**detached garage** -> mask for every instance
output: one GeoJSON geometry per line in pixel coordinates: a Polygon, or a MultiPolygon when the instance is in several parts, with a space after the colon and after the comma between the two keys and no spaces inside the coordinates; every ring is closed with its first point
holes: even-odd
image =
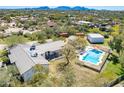
{"type": "Polygon", "coordinates": [[[103,43],[104,41],[104,36],[103,36],[100,34],[94,33],[90,33],[92,34],[88,34],[87,39],[88,39],[90,43],[103,43]]]}

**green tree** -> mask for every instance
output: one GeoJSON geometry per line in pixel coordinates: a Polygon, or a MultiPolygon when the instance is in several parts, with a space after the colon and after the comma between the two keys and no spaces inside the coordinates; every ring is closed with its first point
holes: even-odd
{"type": "Polygon", "coordinates": [[[124,51],[121,51],[119,58],[119,62],[121,63],[122,68],[124,68],[124,51]]]}
{"type": "Polygon", "coordinates": [[[62,81],[62,86],[67,87],[69,87],[74,86],[74,85],[76,81],[75,77],[76,79],[76,77],[74,73],[72,65],[71,67],[69,64],[63,72],[63,77],[64,79],[62,81]]]}
{"type": "Polygon", "coordinates": [[[62,50],[62,53],[66,61],[63,65],[63,67],[62,65],[63,69],[70,64],[71,64],[72,58],[73,60],[76,56],[75,53],[75,49],[73,45],[72,47],[72,45],[68,43],[68,44],[65,45],[62,50]]]}
{"type": "Polygon", "coordinates": [[[78,37],[76,41],[77,48],[82,49],[84,49],[87,44],[86,40],[82,37],[78,37]]]}
{"type": "Polygon", "coordinates": [[[100,33],[100,32],[99,28],[90,28],[89,31],[91,33],[100,33]]]}
{"type": "Polygon", "coordinates": [[[7,56],[8,54],[8,52],[5,48],[4,50],[0,50],[0,56],[7,56]]]}
{"type": "Polygon", "coordinates": [[[9,59],[7,56],[2,56],[4,57],[1,57],[2,62],[6,63],[7,61],[8,63],[9,59]]]}
{"type": "Polygon", "coordinates": [[[121,49],[122,51],[122,45],[121,47],[122,43],[123,39],[122,41],[123,37],[120,35],[119,35],[115,37],[114,38],[111,42],[110,40],[110,46],[114,51],[114,49],[118,52],[116,53],[120,53],[121,49]]]}
{"type": "Polygon", "coordinates": [[[48,73],[47,68],[45,68],[39,64],[37,64],[34,68],[35,73],[32,78],[32,79],[29,83],[30,85],[35,86],[41,86],[43,84],[44,80],[46,80],[48,76],[48,73]]]}

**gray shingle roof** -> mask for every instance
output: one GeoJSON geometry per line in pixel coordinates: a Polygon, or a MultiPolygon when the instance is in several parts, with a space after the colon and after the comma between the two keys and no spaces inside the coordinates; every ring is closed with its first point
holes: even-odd
{"type": "Polygon", "coordinates": [[[38,45],[36,48],[36,51],[41,54],[42,54],[48,51],[54,51],[62,49],[62,48],[64,45],[64,41],[59,40],[61,41],[56,41],[48,43],[38,45]]]}
{"type": "Polygon", "coordinates": [[[11,49],[10,48],[10,52],[11,54],[9,56],[10,60],[13,64],[14,61],[20,73],[21,74],[25,73],[27,71],[37,64],[49,64],[48,61],[49,60],[46,60],[43,56],[39,55],[42,54],[48,51],[54,51],[59,50],[63,47],[61,46],[64,46],[64,41],[56,41],[54,42],[53,42],[42,44],[36,46],[36,51],[38,54],[38,56],[36,57],[31,57],[29,52],[30,46],[31,45],[25,45],[27,44],[23,45],[18,45],[14,47],[11,49]]]}
{"type": "Polygon", "coordinates": [[[40,56],[36,58],[34,56],[34,58],[30,56],[29,55],[25,49],[24,50],[23,45],[19,45],[15,47],[10,50],[10,53],[12,54],[9,55],[10,61],[15,61],[15,63],[20,73],[21,74],[25,73],[27,71],[37,64],[48,64],[48,61],[44,58],[41,56],[40,56]]]}

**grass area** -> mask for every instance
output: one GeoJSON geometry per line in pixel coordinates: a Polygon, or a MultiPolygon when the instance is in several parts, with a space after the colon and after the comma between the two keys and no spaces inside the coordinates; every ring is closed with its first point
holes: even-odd
{"type": "Polygon", "coordinates": [[[104,39],[104,44],[102,45],[108,46],[108,44],[111,39],[112,38],[108,38],[104,39]]]}
{"type": "Polygon", "coordinates": [[[5,42],[4,43],[3,39],[0,39],[0,44],[4,44],[5,42]]]}
{"type": "Polygon", "coordinates": [[[105,70],[99,75],[109,80],[111,80],[117,78],[119,73],[121,72],[120,67],[121,69],[121,65],[119,63],[117,64],[113,64],[113,62],[110,62],[107,64],[107,68],[106,66],[105,70]]]}

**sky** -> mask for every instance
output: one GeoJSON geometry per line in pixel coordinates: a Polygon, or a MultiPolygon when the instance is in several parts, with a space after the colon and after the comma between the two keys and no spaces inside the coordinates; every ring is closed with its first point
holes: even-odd
{"type": "Polygon", "coordinates": [[[103,9],[110,10],[124,10],[124,0],[0,0],[0,8],[29,8],[43,6],[48,6],[52,7],[59,6],[84,6],[90,8],[99,9],[99,10],[103,9]]]}

